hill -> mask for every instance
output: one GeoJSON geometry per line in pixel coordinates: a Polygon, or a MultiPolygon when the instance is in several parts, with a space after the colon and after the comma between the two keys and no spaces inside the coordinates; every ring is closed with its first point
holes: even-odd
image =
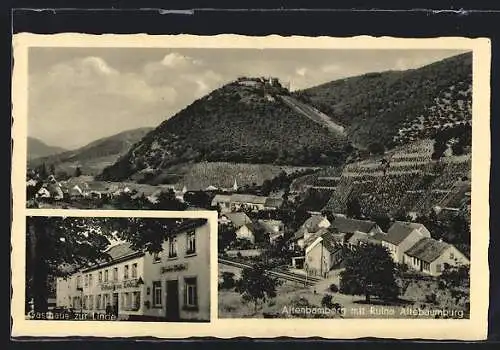
{"type": "Polygon", "coordinates": [[[52,155],[66,151],[65,149],[60,147],[50,146],[38,139],[32,137],[28,137],[28,142],[27,146],[28,150],[28,158],[31,159],[52,155]]]}
{"type": "Polygon", "coordinates": [[[272,83],[251,78],[230,83],[195,101],[151,132],[113,165],[105,169],[100,177],[105,180],[120,181],[130,178],[141,182],[145,176],[152,181],[173,166],[186,163],[213,162],[225,162],[255,164],[268,164],[297,166],[341,164],[344,160],[347,148],[345,137],[328,129],[325,125],[298,112],[285,103],[281,96],[289,93],[277,82],[272,83]]]}
{"type": "Polygon", "coordinates": [[[29,161],[29,167],[35,167],[45,163],[46,166],[54,165],[57,171],[62,171],[71,174],[75,171],[76,167],[80,167],[84,174],[93,175],[100,173],[104,167],[114,163],[117,159],[128,151],[132,146],[143,138],[153,128],[139,128],[122,132],[115,135],[99,139],[90,143],[87,145],[78,149],[65,152],[50,156],[33,159],[29,161]]]}
{"type": "Polygon", "coordinates": [[[315,107],[329,116],[337,123],[344,126],[350,140],[357,146],[366,147],[372,143],[379,142],[389,148],[419,139],[428,137],[433,138],[434,131],[463,122],[470,122],[472,118],[471,110],[472,94],[472,53],[465,53],[416,69],[401,71],[390,71],[379,73],[374,73],[338,80],[292,93],[296,98],[315,107]]]}

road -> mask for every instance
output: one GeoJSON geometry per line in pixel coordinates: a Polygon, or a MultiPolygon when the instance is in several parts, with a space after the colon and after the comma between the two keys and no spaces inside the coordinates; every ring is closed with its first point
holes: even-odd
{"type": "Polygon", "coordinates": [[[333,132],[341,136],[345,136],[345,132],[344,127],[336,123],[327,115],[323,113],[315,108],[296,99],[290,96],[281,95],[279,96],[284,103],[297,112],[301,114],[307,118],[321,125],[326,127],[333,132]]]}

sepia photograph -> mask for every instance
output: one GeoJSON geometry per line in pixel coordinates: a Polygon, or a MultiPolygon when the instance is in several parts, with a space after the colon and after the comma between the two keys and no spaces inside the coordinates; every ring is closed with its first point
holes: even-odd
{"type": "Polygon", "coordinates": [[[210,322],[210,231],[207,219],[178,218],[95,217],[29,216],[26,220],[26,307],[26,320],[94,321],[148,321],[171,322],[210,322]]]}
{"type": "Polygon", "coordinates": [[[488,86],[489,43],[481,39],[445,38],[415,40],[390,38],[347,39],[294,37],[240,38],[234,35],[207,37],[188,36],[148,37],[127,42],[124,36],[77,36],[70,46],[67,35],[58,38],[36,37],[37,45],[24,45],[21,66],[25,91],[20,106],[25,124],[18,125],[19,194],[17,203],[26,214],[26,319],[48,318],[180,322],[208,322],[218,326],[211,335],[278,335],[291,334],[294,324],[263,319],[296,319],[315,335],[329,335],[330,326],[321,327],[319,321],[349,326],[364,319],[373,326],[359,336],[373,336],[379,330],[396,331],[399,322],[422,320],[452,334],[472,323],[480,327],[486,318],[488,221],[489,143],[485,134],[489,131],[488,86]],[[102,212],[184,213],[188,216],[212,212],[217,230],[210,245],[206,221],[199,218],[94,218],[54,217],[49,212],[90,211],[102,212]],[[210,317],[210,304],[217,314],[210,317]]]}

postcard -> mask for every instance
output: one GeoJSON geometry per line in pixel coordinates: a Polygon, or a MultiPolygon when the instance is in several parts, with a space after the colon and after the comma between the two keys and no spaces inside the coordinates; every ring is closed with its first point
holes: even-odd
{"type": "Polygon", "coordinates": [[[331,339],[380,338],[485,339],[487,330],[488,286],[490,127],[490,41],[486,38],[445,37],[422,39],[360,36],[351,38],[218,35],[90,35],[74,33],[43,35],[24,33],[13,36],[13,159],[12,298],[13,335],[187,338],[192,336],[237,337],[321,337],[331,339]]]}

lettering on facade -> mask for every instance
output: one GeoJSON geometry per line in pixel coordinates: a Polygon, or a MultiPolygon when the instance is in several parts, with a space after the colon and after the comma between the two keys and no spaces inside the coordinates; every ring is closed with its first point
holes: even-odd
{"type": "Polygon", "coordinates": [[[187,263],[179,263],[181,264],[177,264],[166,266],[161,267],[161,273],[173,272],[185,270],[187,269],[188,265],[187,263]]]}
{"type": "Polygon", "coordinates": [[[129,280],[118,283],[111,283],[101,284],[101,290],[114,290],[126,288],[133,288],[138,286],[139,284],[139,280],[137,279],[132,279],[134,280],[129,280]]]}

